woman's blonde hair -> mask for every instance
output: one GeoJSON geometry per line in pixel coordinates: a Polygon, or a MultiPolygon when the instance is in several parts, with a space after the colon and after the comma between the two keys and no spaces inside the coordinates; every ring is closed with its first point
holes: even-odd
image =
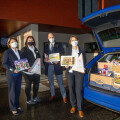
{"type": "Polygon", "coordinates": [[[10,49],[10,43],[12,39],[16,41],[18,43],[17,39],[13,37],[11,38],[9,38],[7,42],[8,49],[9,47],[10,49]]]}
{"type": "Polygon", "coordinates": [[[78,36],[73,35],[70,37],[69,44],[71,44],[71,40],[73,37],[78,41],[80,40],[76,37],[78,36]]]}

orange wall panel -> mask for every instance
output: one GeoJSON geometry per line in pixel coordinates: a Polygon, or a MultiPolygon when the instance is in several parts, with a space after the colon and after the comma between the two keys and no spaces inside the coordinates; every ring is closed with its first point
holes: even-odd
{"type": "Polygon", "coordinates": [[[68,27],[79,28],[84,27],[80,25],[82,24],[78,18],[78,0],[11,0],[13,1],[7,0],[3,0],[5,1],[0,1],[0,19],[8,19],[12,20],[27,21],[33,23],[47,24],[51,25],[62,26],[68,27]]]}
{"type": "Polygon", "coordinates": [[[120,4],[120,0],[104,0],[104,4],[105,8],[108,7],[120,4]]]}

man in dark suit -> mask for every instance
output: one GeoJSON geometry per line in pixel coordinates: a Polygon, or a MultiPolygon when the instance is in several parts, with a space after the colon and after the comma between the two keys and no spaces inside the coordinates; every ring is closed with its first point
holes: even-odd
{"type": "Polygon", "coordinates": [[[66,95],[66,90],[65,90],[63,82],[62,69],[60,65],[60,62],[56,61],[52,62],[49,62],[48,58],[49,54],[58,53],[62,54],[63,51],[59,44],[57,44],[54,40],[55,37],[54,37],[53,33],[49,33],[48,35],[48,39],[49,41],[47,45],[45,46],[44,50],[44,54],[45,60],[44,58],[45,66],[45,73],[48,77],[49,81],[49,85],[51,94],[51,97],[49,99],[50,101],[54,99],[55,97],[54,81],[54,76],[53,78],[54,73],[55,73],[57,80],[57,81],[59,85],[61,94],[63,98],[63,102],[65,103],[67,102],[66,95]]]}

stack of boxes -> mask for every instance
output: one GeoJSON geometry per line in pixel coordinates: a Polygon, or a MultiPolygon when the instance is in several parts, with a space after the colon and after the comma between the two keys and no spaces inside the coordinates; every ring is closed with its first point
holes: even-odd
{"type": "Polygon", "coordinates": [[[115,92],[120,93],[120,66],[119,61],[115,60],[111,62],[98,62],[98,73],[94,74],[96,73],[91,73],[90,76],[90,85],[91,85],[101,88],[115,92]]]}

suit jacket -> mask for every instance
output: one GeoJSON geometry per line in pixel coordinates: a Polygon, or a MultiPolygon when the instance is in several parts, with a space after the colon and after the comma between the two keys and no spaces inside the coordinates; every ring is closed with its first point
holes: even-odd
{"type": "Polygon", "coordinates": [[[37,58],[40,58],[40,54],[37,48],[35,46],[35,50],[34,50],[36,54],[36,59],[33,54],[33,52],[27,47],[29,46],[25,47],[24,46],[21,50],[21,53],[23,58],[27,58],[30,66],[31,67],[34,63],[37,58]]]}
{"type": "MultiPolygon", "coordinates": [[[[19,60],[18,59],[16,55],[12,49],[11,48],[9,49],[4,52],[2,65],[4,65],[2,66],[6,69],[6,73],[7,75],[10,74],[14,74],[14,70],[16,69],[14,63],[15,60],[19,60]]],[[[22,59],[21,52],[18,50],[20,57],[20,59],[22,59]]],[[[21,74],[21,72],[17,73],[20,74],[21,74]]]]}
{"type": "MultiPolygon", "coordinates": [[[[79,56],[82,52],[83,56],[84,67],[85,65],[86,67],[86,57],[84,49],[81,49],[79,46],[79,54],[78,52],[79,56]]],[[[71,56],[72,54],[72,46],[70,44],[70,46],[66,48],[65,56],[66,55],[71,56]]],[[[68,73],[68,72],[70,68],[70,67],[66,69],[66,73],[68,73]]]]}
{"type": "MultiPolygon", "coordinates": [[[[53,49],[53,52],[51,53],[60,53],[61,56],[64,52],[62,48],[62,46],[59,46],[61,45],[55,42],[53,49]]],[[[56,75],[58,75],[62,74],[62,66],[61,68],[60,63],[56,64],[52,63],[54,64],[54,70],[56,75]]],[[[45,52],[49,57],[49,54],[51,54],[50,46],[50,42],[47,42],[49,43],[45,46],[44,50],[44,54],[45,52]]],[[[44,62],[45,66],[45,75],[48,75],[48,68],[50,64],[51,63],[48,63],[44,62]]],[[[43,61],[45,59],[43,54],[43,61]]]]}

